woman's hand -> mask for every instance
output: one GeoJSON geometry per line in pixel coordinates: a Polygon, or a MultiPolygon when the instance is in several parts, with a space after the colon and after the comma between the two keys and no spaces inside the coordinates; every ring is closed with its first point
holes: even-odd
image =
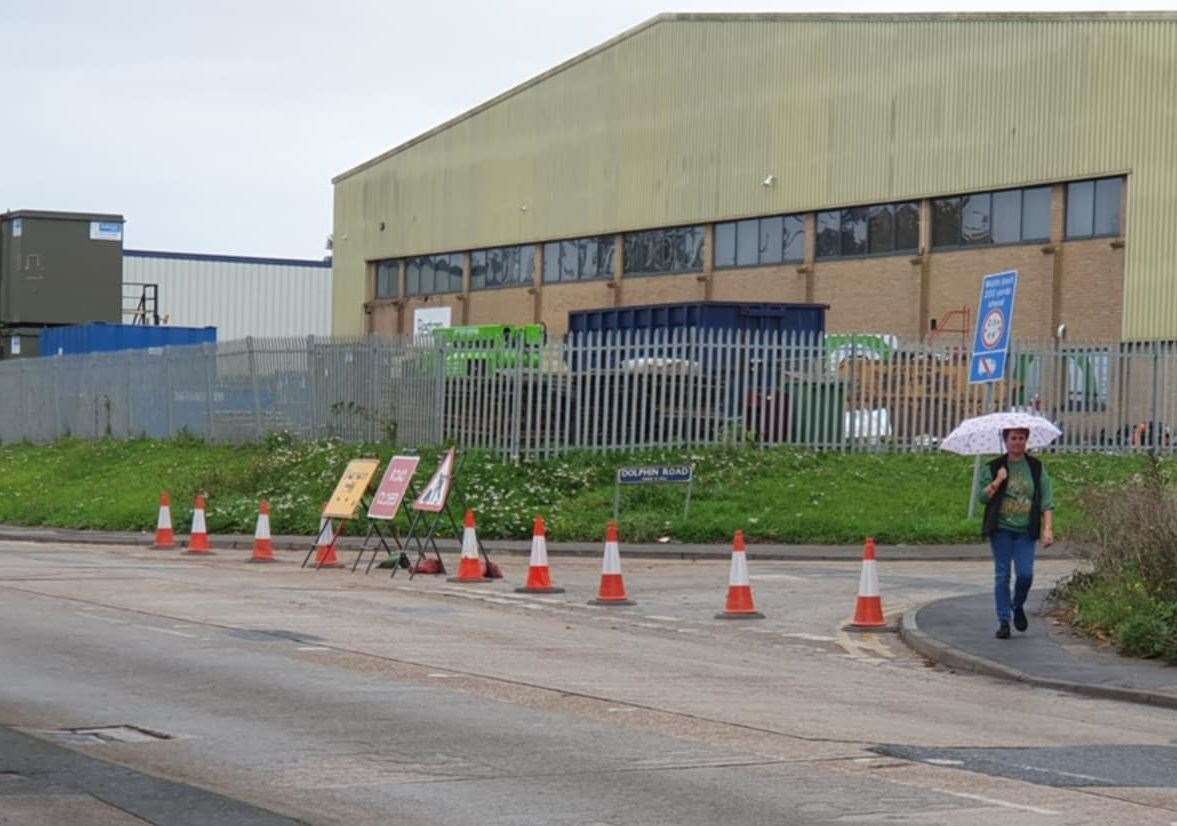
{"type": "Polygon", "coordinates": [[[1045,527],[1042,532],[1041,541],[1043,547],[1049,547],[1054,544],[1054,538],[1053,529],[1050,527],[1045,527]]]}
{"type": "Polygon", "coordinates": [[[1007,477],[1007,469],[1003,467],[998,469],[994,479],[985,489],[986,494],[990,499],[994,496],[998,488],[1007,477]]]}

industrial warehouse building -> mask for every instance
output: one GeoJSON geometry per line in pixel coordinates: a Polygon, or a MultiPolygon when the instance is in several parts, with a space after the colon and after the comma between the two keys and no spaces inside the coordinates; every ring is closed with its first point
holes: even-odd
{"type": "Polygon", "coordinates": [[[338,335],[408,333],[419,309],[448,307],[454,323],[544,323],[553,334],[565,332],[569,310],[702,300],[828,303],[827,329],[887,333],[917,340],[967,327],[983,274],[1014,268],[1021,274],[1014,336],[1047,341],[1063,323],[1071,340],[1177,340],[1177,13],[876,15],[661,15],[335,178],[333,332],[338,335]]]}
{"type": "Polygon", "coordinates": [[[326,336],[331,334],[331,262],[322,260],[239,256],[125,249],[123,253],[123,304],[125,320],[193,327],[216,326],[219,340],[230,341],[244,338],[326,336]]]}

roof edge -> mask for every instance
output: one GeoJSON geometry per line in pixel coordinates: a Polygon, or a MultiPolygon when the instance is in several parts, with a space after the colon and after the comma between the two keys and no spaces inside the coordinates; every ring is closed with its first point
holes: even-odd
{"type": "Polygon", "coordinates": [[[919,22],[1159,22],[1177,23],[1177,11],[1109,11],[1105,12],[1034,12],[860,13],[790,13],[670,12],[658,14],[583,52],[479,104],[408,140],[333,177],[330,182],[335,185],[392,157],[514,96],[663,22],[824,22],[847,23],[896,22],[914,23],[919,22]]]}
{"type": "Polygon", "coordinates": [[[332,268],[333,264],[328,260],[242,256],[234,255],[131,249],[123,249],[123,258],[136,258],[203,261],[210,262],[256,264],[282,266],[297,266],[326,269],[332,268]]]}
{"type": "Polygon", "coordinates": [[[120,214],[92,213],[24,209],[17,209],[0,214],[0,220],[8,220],[20,218],[27,218],[51,220],[81,220],[126,223],[124,216],[120,214]]]}

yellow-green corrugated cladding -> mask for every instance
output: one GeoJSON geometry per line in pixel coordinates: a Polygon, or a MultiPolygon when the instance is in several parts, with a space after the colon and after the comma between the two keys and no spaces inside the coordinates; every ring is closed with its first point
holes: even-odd
{"type": "Polygon", "coordinates": [[[1177,337],[1177,16],[1008,16],[830,19],[752,16],[664,17],[404,149],[337,180],[335,195],[336,282],[335,332],[361,332],[365,260],[922,196],[1113,173],[1129,173],[1123,335],[1136,339],[1177,337]],[[760,185],[771,173],[777,185],[760,185]]]}

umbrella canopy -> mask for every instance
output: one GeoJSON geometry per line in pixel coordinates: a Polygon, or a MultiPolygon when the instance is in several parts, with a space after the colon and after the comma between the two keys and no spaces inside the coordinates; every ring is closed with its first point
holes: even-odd
{"type": "Polygon", "coordinates": [[[1021,428],[1029,430],[1028,448],[1040,448],[1048,445],[1061,435],[1061,431],[1052,423],[1041,416],[1020,412],[998,412],[968,419],[960,423],[940,444],[941,449],[965,455],[1000,454],[1006,450],[1001,436],[1003,429],[1021,428]]]}

